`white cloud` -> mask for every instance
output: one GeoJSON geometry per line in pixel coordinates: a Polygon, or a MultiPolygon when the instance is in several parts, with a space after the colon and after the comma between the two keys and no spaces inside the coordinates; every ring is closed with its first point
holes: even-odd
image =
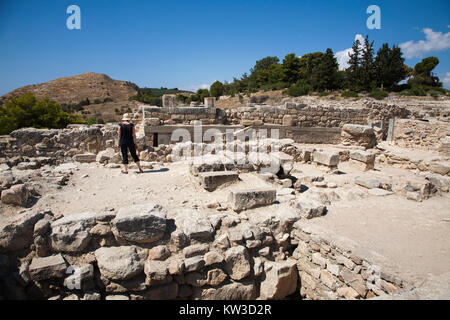
{"type": "Polygon", "coordinates": [[[448,72],[445,74],[445,78],[441,81],[443,82],[443,87],[448,88],[450,88],[450,72],[448,72]]]}
{"type": "MultiPolygon", "coordinates": [[[[348,49],[341,51],[337,52],[335,55],[336,58],[339,65],[339,69],[342,70],[343,70],[349,67],[348,63],[349,59],[349,53],[351,53],[352,49],[353,48],[348,48],[348,49]]],[[[362,35],[360,34],[356,34],[355,39],[355,41],[358,40],[361,42],[361,45],[364,41],[364,39],[362,35]]]]}
{"type": "Polygon", "coordinates": [[[445,33],[433,31],[431,28],[424,28],[423,31],[425,35],[426,40],[421,40],[417,42],[410,41],[400,44],[400,46],[405,55],[406,58],[413,58],[415,57],[420,58],[426,53],[434,51],[441,51],[450,48],[450,32],[445,33]]]}
{"type": "Polygon", "coordinates": [[[196,92],[199,89],[208,89],[209,91],[210,85],[211,84],[202,84],[198,85],[192,85],[186,86],[181,88],[181,90],[192,91],[196,92]]]}

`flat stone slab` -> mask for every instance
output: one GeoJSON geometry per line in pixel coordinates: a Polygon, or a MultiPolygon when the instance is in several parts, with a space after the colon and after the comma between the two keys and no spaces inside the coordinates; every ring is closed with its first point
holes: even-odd
{"type": "Polygon", "coordinates": [[[380,188],[381,186],[381,184],[379,180],[375,178],[357,177],[354,180],[355,184],[369,189],[380,188]]]}
{"type": "Polygon", "coordinates": [[[96,162],[96,155],[92,153],[87,153],[83,154],[78,154],[73,157],[73,160],[77,162],[84,163],[91,163],[96,162]]]}
{"type": "Polygon", "coordinates": [[[193,176],[197,176],[200,172],[206,172],[223,171],[226,169],[230,169],[234,167],[234,162],[226,157],[221,155],[206,155],[204,156],[194,157],[190,166],[190,171],[193,176]]]}
{"type": "Polygon", "coordinates": [[[351,159],[369,164],[374,164],[375,160],[375,154],[370,153],[370,152],[358,150],[353,150],[355,151],[350,151],[349,155],[350,159],[351,159]]]}
{"type": "Polygon", "coordinates": [[[118,212],[116,216],[111,222],[113,226],[113,232],[115,235],[128,241],[139,243],[150,243],[160,240],[164,235],[166,228],[166,217],[167,213],[161,205],[152,203],[140,205],[134,205],[127,207],[121,208],[118,212]]]}
{"type": "Polygon", "coordinates": [[[330,167],[334,167],[338,165],[339,161],[339,155],[338,153],[334,153],[322,151],[314,151],[312,155],[313,159],[314,162],[320,164],[330,167]]]}
{"type": "Polygon", "coordinates": [[[203,187],[204,188],[209,191],[213,191],[218,187],[226,184],[230,184],[237,181],[240,175],[235,171],[217,171],[215,172],[207,172],[199,173],[200,182],[203,187]]]}
{"type": "Polygon", "coordinates": [[[67,267],[66,263],[64,259],[61,254],[56,255],[42,258],[34,257],[29,267],[29,273],[33,280],[39,281],[42,280],[46,280],[54,278],[61,278],[65,275],[67,267]]]}
{"type": "Polygon", "coordinates": [[[247,190],[235,190],[231,191],[228,197],[231,207],[235,211],[240,211],[262,206],[272,205],[276,198],[276,189],[249,189],[247,190]]]}

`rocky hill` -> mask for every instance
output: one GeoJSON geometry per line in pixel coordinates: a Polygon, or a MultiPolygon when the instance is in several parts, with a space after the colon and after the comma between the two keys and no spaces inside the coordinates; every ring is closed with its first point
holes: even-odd
{"type": "Polygon", "coordinates": [[[133,83],[125,81],[121,81],[115,80],[104,74],[99,74],[91,72],[87,72],[76,76],[60,78],[46,83],[31,85],[19,88],[1,97],[2,101],[11,98],[9,97],[20,95],[27,92],[32,92],[38,98],[42,98],[46,96],[52,100],[62,104],[75,104],[87,98],[92,102],[99,100],[103,102],[106,98],[112,99],[114,101],[127,101],[129,97],[133,96],[137,93],[138,87],[133,83]]]}

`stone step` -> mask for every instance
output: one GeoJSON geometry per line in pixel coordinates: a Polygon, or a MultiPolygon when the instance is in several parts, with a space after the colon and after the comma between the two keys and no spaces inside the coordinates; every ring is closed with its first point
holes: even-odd
{"type": "Polygon", "coordinates": [[[234,182],[238,181],[239,176],[238,172],[234,171],[215,171],[213,172],[203,172],[198,174],[201,184],[206,190],[211,191],[215,190],[216,188],[225,184],[230,184],[234,182]]]}
{"type": "Polygon", "coordinates": [[[230,203],[232,209],[237,212],[257,207],[271,205],[275,201],[276,197],[276,189],[248,189],[246,190],[234,190],[230,192],[228,199],[230,203]]]}
{"type": "Polygon", "coordinates": [[[334,167],[338,165],[339,161],[339,155],[338,153],[334,153],[322,151],[314,151],[312,155],[313,159],[314,162],[323,165],[330,167],[334,167]]]}

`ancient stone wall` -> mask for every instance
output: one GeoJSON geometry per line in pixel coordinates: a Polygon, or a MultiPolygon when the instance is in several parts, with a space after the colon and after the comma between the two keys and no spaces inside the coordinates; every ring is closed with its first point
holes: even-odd
{"type": "Polygon", "coordinates": [[[415,148],[426,150],[438,150],[441,144],[441,140],[447,136],[450,136],[450,123],[431,119],[427,121],[410,119],[397,119],[395,122],[393,139],[397,145],[402,147],[415,148]]]}
{"type": "Polygon", "coordinates": [[[349,123],[366,125],[369,121],[378,120],[382,120],[386,122],[391,118],[398,117],[405,117],[407,113],[406,109],[391,105],[372,103],[365,104],[363,108],[340,108],[316,106],[310,106],[303,104],[287,103],[282,106],[274,106],[250,104],[246,107],[225,110],[227,121],[233,124],[242,124],[246,126],[250,125],[275,124],[288,126],[309,127],[340,127],[349,123]]]}
{"type": "Polygon", "coordinates": [[[163,124],[167,125],[180,124],[191,124],[195,121],[202,121],[203,124],[212,124],[217,123],[216,118],[216,108],[214,107],[159,107],[141,106],[138,110],[145,113],[144,116],[144,124],[153,126],[163,124]]]}
{"type": "Polygon", "coordinates": [[[301,282],[300,292],[302,297],[315,300],[322,299],[347,299],[370,298],[387,294],[396,294],[403,290],[411,289],[410,285],[399,278],[381,269],[366,259],[356,255],[347,248],[340,247],[328,239],[313,232],[300,220],[294,224],[294,228],[291,235],[297,245],[292,257],[297,258],[297,265],[301,282]]]}
{"type": "Polygon", "coordinates": [[[113,147],[114,141],[117,141],[117,125],[94,125],[92,126],[72,125],[65,129],[53,129],[49,130],[45,129],[26,128],[14,131],[8,136],[4,136],[0,137],[0,156],[5,157],[9,159],[20,156],[33,157],[51,157],[55,160],[59,159],[70,158],[79,153],[87,152],[95,154],[109,147],[113,147]]]}
{"type": "Polygon", "coordinates": [[[384,272],[365,259],[306,230],[298,216],[277,215],[270,225],[242,221],[236,216],[225,214],[203,215],[200,211],[189,209],[174,220],[168,219],[166,210],[158,204],[150,203],[101,212],[81,213],[62,217],[51,212],[28,212],[0,226],[0,295],[8,299],[73,299],[78,300],[121,299],[126,300],[207,299],[231,300],[299,298],[299,293],[306,299],[363,299],[400,292],[411,287],[399,278],[384,272]]]}

